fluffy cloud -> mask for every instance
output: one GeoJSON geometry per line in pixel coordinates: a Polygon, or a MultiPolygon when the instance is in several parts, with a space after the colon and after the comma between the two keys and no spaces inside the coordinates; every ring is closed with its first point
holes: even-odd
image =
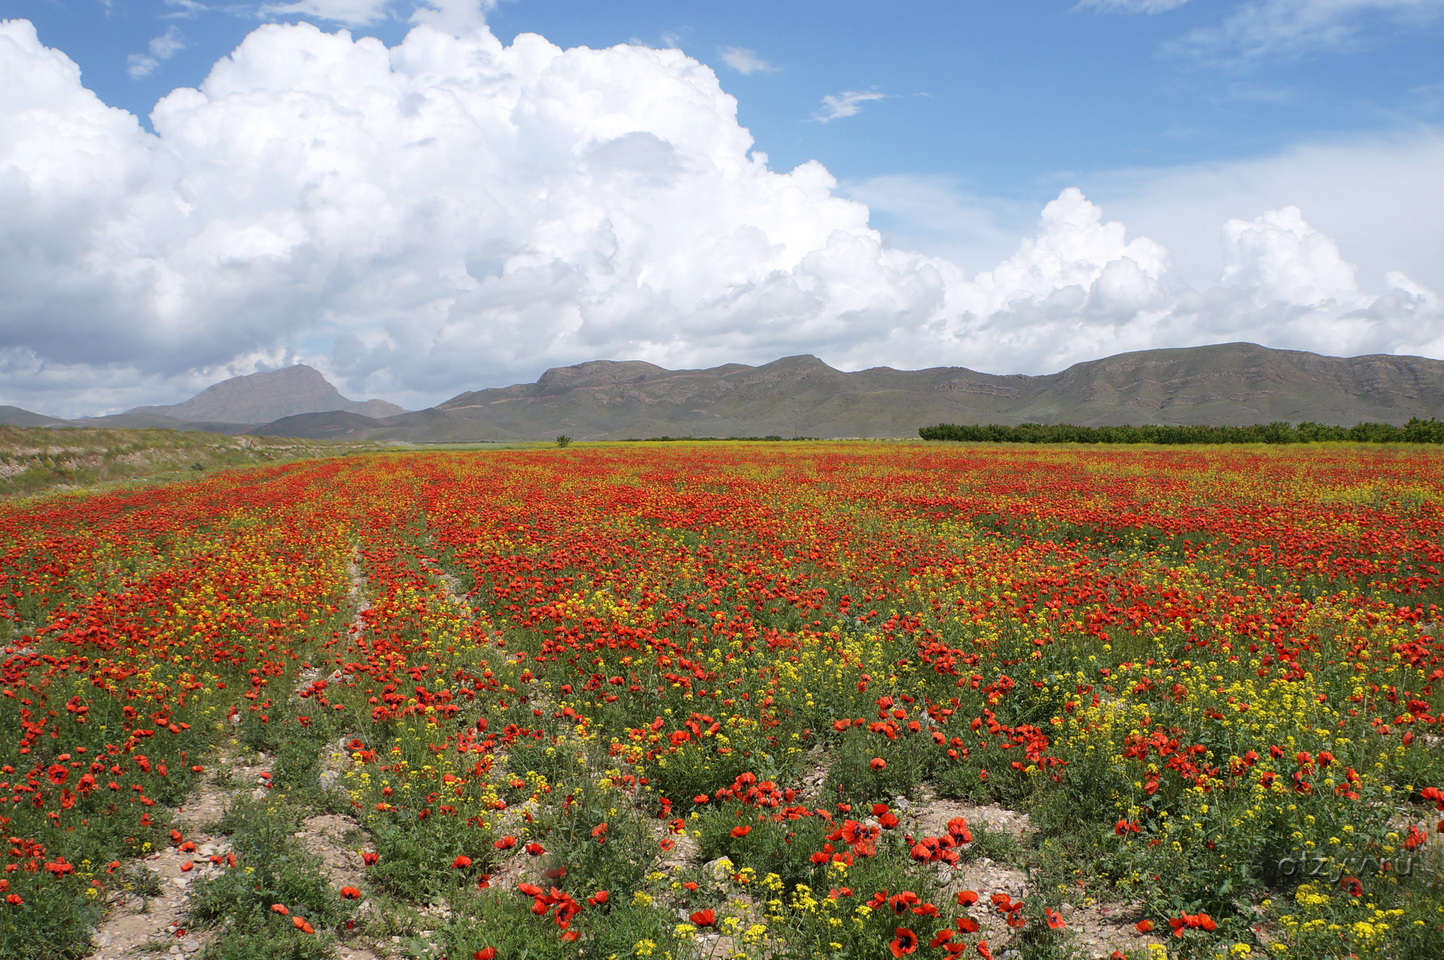
{"type": "MultiPolygon", "coordinates": [[[[259,27],[195,89],[178,89],[155,105],[152,134],[84,89],[74,62],[40,44],[27,21],[0,23],[0,401],[63,414],[179,397],[216,378],[304,357],[343,379],[348,390],[420,405],[466,389],[533,376],[546,366],[602,357],[648,359],[668,366],[759,361],[809,351],[841,366],[963,364],[990,370],[1037,372],[1122,349],[1235,339],[1336,350],[1420,350],[1438,343],[1439,305],[1430,290],[1398,274],[1381,294],[1361,293],[1334,243],[1288,208],[1225,227],[1226,267],[1217,282],[1198,291],[1173,276],[1165,248],[1110,221],[1075,188],[1046,206],[1034,235],[994,268],[971,277],[950,260],[885,244],[862,203],[842,197],[830,173],[814,161],[780,173],[757,151],[712,70],[678,51],[633,46],[563,50],[531,34],[504,46],[481,25],[451,33],[422,22],[396,48],[303,24],[259,27]]],[[[438,17],[475,14],[475,4],[430,7],[438,17]]]]}
{"type": "Polygon", "coordinates": [[[1353,305],[1358,297],[1354,266],[1345,262],[1333,241],[1305,223],[1298,207],[1268,212],[1253,221],[1231,220],[1224,225],[1224,266],[1220,285],[1241,291],[1259,307],[1280,303],[1315,308],[1331,304],[1353,305]]]}
{"type": "Polygon", "coordinates": [[[1127,350],[1241,340],[1336,355],[1375,353],[1419,353],[1438,356],[1444,348],[1444,317],[1435,294],[1396,270],[1385,275],[1382,294],[1360,291],[1353,266],[1345,261],[1333,240],[1307,224],[1296,206],[1269,211],[1251,220],[1232,219],[1222,226],[1223,269],[1216,282],[1197,290],[1169,272],[1165,248],[1144,237],[1126,243],[1122,224],[1102,222],[1099,209],[1071,187],[1045,209],[1037,239],[1025,241],[1015,256],[966,287],[973,297],[963,313],[943,325],[942,339],[953,339],[956,352],[976,356],[1000,341],[1020,369],[1055,369],[1079,360],[1127,350]]]}
{"type": "Polygon", "coordinates": [[[1253,218],[1260,211],[1294,205],[1305,211],[1309,222],[1330,236],[1347,238],[1347,249],[1365,288],[1373,287],[1388,270],[1402,270],[1430,287],[1444,288],[1444,196],[1444,131],[1423,129],[1389,137],[1352,136],[1333,143],[1301,144],[1271,156],[1175,168],[1129,170],[1085,177],[1083,188],[1113,215],[1169,248],[1174,270],[1197,287],[1215,281],[1222,268],[1218,226],[1228,220],[1253,218]]]}

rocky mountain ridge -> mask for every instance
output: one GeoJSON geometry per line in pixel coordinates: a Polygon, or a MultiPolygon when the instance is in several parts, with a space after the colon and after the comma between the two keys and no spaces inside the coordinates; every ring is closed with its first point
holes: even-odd
{"type": "Polygon", "coordinates": [[[328,413],[291,417],[264,428],[282,435],[430,441],[543,440],[565,433],[577,439],[615,440],[665,436],[914,437],[919,426],[940,423],[1210,424],[1237,425],[1283,421],[1352,425],[1362,421],[1402,424],[1412,417],[1444,417],[1444,362],[1426,358],[1379,355],[1343,359],[1237,343],[1130,353],[1078,364],[1050,376],[994,375],[951,366],[905,372],[883,367],[854,372],[838,371],[814,356],[790,357],[755,367],[735,363],[702,370],[670,370],[643,361],[595,361],[548,370],[534,383],[465,392],[425,411],[378,419],[328,413]]]}
{"type": "Polygon", "coordinates": [[[180,405],[139,408],[117,416],[66,422],[14,408],[0,408],[0,423],[134,427],[168,426],[273,436],[433,442],[548,440],[564,433],[580,440],[734,436],[915,437],[920,426],[942,423],[1070,423],[1084,426],[1160,424],[1244,425],[1281,421],[1352,425],[1361,421],[1402,424],[1412,417],[1444,417],[1444,361],[1418,357],[1379,355],[1343,358],[1235,343],[1119,354],[1042,376],[988,374],[956,366],[905,371],[882,367],[848,373],[833,368],[814,356],[793,356],[758,366],[734,363],[699,370],[671,370],[643,361],[594,361],[546,370],[536,382],[464,392],[429,409],[409,413],[383,401],[348,401],[318,372],[304,365],[223,381],[180,405]]]}

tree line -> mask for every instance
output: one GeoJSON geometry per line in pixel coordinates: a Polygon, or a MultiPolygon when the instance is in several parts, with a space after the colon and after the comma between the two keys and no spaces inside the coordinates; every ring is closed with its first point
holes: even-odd
{"type": "Polygon", "coordinates": [[[1444,443],[1444,420],[1411,418],[1404,426],[1365,421],[1349,427],[1306,422],[1296,424],[1285,422],[1239,426],[1200,425],[1128,425],[1091,427],[1068,424],[970,425],[941,424],[919,428],[923,440],[945,441],[1021,443],[1150,444],[1226,444],[1249,443],[1283,444],[1329,442],[1400,443],[1444,443]]]}

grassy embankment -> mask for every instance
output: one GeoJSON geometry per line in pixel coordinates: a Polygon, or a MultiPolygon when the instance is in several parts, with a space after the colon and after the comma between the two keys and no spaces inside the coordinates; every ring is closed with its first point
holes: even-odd
{"type": "Polygon", "coordinates": [[[54,429],[0,426],[0,496],[34,495],[43,492],[131,482],[155,482],[200,476],[215,470],[336,455],[358,450],[376,449],[376,444],[298,439],[241,436],[156,429],[54,429]]]}

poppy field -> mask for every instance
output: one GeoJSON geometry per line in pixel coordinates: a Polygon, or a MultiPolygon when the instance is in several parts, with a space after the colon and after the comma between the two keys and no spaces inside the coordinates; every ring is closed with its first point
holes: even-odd
{"type": "Polygon", "coordinates": [[[187,915],[171,934],[209,960],[389,956],[457,960],[571,957],[1279,957],[1436,958],[1444,955],[1444,645],[1444,462],[1434,450],[1354,446],[1036,447],[854,443],[669,443],[520,451],[378,454],[255,468],[166,486],[0,503],[0,958],[92,957],[106,915],[153,890],[145,865],[161,851],[185,859],[187,915]],[[345,825],[356,878],[340,881],[297,838],[318,815],[345,825]],[[217,784],[233,789],[201,846],[182,809],[217,784]]]}

